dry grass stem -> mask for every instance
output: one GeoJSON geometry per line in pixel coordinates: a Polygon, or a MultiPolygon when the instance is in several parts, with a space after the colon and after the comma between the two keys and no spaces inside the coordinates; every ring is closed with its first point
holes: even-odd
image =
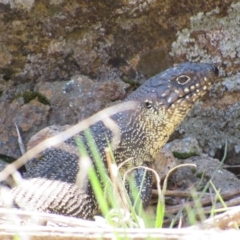
{"type": "Polygon", "coordinates": [[[127,176],[127,175],[135,169],[143,168],[144,169],[148,171],[154,172],[153,173],[156,178],[157,186],[158,197],[159,196],[163,195],[162,194],[160,184],[160,178],[156,171],[151,168],[143,166],[138,166],[140,167],[134,167],[126,171],[125,172],[123,178],[123,182],[125,183],[127,176]]]}
{"type": "Polygon", "coordinates": [[[128,202],[126,198],[126,192],[123,185],[122,180],[119,175],[119,170],[117,166],[113,160],[112,159],[111,154],[109,148],[106,148],[105,151],[109,173],[111,181],[112,187],[113,187],[114,195],[119,201],[120,205],[122,205],[123,209],[124,209],[127,211],[129,211],[129,206],[128,202]]]}
{"type": "MultiPolygon", "coordinates": [[[[240,196],[237,195],[240,194],[240,188],[238,188],[221,194],[222,199],[225,200],[225,203],[227,207],[238,206],[240,203],[240,196]]],[[[174,214],[176,213],[187,206],[187,205],[192,207],[196,206],[194,201],[188,201],[188,202],[181,204],[180,204],[173,206],[166,206],[166,212],[169,213],[174,214]]],[[[208,192],[206,195],[205,193],[203,198],[199,200],[202,206],[203,206],[204,212],[208,213],[211,211],[212,207],[212,197],[208,192]]],[[[190,197],[190,191],[183,191],[182,195],[180,192],[182,191],[167,191],[165,195],[171,196],[190,197]]],[[[215,209],[219,209],[223,208],[222,204],[221,203],[217,203],[215,207],[215,209]]],[[[196,193],[198,197],[202,193],[196,193]]],[[[156,196],[157,191],[155,190],[154,192],[156,196]]],[[[212,193],[213,197],[217,195],[212,193]]]]}
{"type": "Polygon", "coordinates": [[[164,180],[163,185],[163,189],[164,193],[166,192],[167,188],[167,182],[170,175],[172,173],[177,169],[181,167],[195,167],[196,169],[196,165],[194,164],[186,163],[188,164],[180,164],[176,166],[169,170],[164,180]]]}

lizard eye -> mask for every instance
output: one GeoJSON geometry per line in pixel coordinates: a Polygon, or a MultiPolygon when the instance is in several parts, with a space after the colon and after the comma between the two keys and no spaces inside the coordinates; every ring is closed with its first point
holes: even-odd
{"type": "Polygon", "coordinates": [[[183,85],[190,81],[192,79],[188,76],[186,75],[182,75],[178,77],[177,77],[176,81],[181,85],[183,85]]]}

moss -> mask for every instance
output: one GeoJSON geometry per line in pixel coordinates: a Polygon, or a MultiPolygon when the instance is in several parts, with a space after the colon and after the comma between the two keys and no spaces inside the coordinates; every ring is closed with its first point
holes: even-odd
{"type": "Polygon", "coordinates": [[[196,177],[202,179],[203,178],[205,174],[203,173],[198,173],[197,172],[196,177]]]}
{"type": "Polygon", "coordinates": [[[14,72],[12,68],[11,69],[7,68],[1,68],[1,72],[3,80],[7,82],[8,81],[11,79],[12,79],[12,77],[14,74],[14,72]]]}
{"type": "MultiPolygon", "coordinates": [[[[0,161],[2,161],[8,164],[10,164],[16,161],[17,159],[17,158],[5,155],[6,154],[0,154],[0,161]]],[[[25,165],[24,164],[23,166],[21,166],[18,170],[21,174],[27,171],[26,170],[25,165]]]]}
{"type": "Polygon", "coordinates": [[[28,90],[24,92],[17,95],[16,96],[15,98],[23,97],[24,101],[25,104],[29,103],[32,100],[36,98],[37,98],[37,100],[41,103],[45,105],[49,105],[50,107],[50,103],[48,99],[43,95],[37,92],[32,91],[28,90]]]}
{"type": "Polygon", "coordinates": [[[195,174],[197,170],[195,169],[197,168],[191,168],[191,172],[194,174],[195,174]]]}
{"type": "Polygon", "coordinates": [[[53,5],[51,6],[50,6],[49,10],[51,18],[52,17],[59,14],[60,13],[61,13],[62,8],[58,5],[53,5]]]}
{"type": "Polygon", "coordinates": [[[7,163],[13,163],[16,159],[16,158],[2,154],[0,154],[0,160],[1,160],[7,163]]]}
{"type": "Polygon", "coordinates": [[[172,152],[174,156],[175,157],[179,159],[186,159],[193,156],[200,156],[195,152],[184,152],[182,153],[174,151],[172,152]]]}
{"type": "Polygon", "coordinates": [[[72,30],[72,31],[67,34],[67,38],[66,39],[70,41],[74,41],[84,37],[85,34],[87,34],[87,29],[81,28],[83,27],[79,27],[72,30]]]}

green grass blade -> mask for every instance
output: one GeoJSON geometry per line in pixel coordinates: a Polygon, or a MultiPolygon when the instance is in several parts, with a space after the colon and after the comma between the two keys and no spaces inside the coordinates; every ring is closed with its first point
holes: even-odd
{"type": "Polygon", "coordinates": [[[165,210],[165,206],[164,199],[163,200],[162,196],[159,196],[157,207],[157,211],[155,224],[155,228],[162,228],[164,219],[165,210]]]}
{"type": "MultiPolygon", "coordinates": [[[[88,176],[92,187],[96,198],[103,215],[106,216],[106,215],[109,210],[107,202],[104,196],[103,190],[101,185],[101,181],[100,181],[96,172],[93,166],[90,166],[88,170],[88,176]]],[[[89,159],[88,153],[84,144],[80,137],[78,137],[75,139],[78,147],[79,148],[81,157],[88,157],[89,159]]]]}
{"type": "Polygon", "coordinates": [[[105,217],[109,211],[108,205],[102,189],[101,185],[99,181],[96,173],[93,167],[91,167],[88,172],[89,177],[94,193],[102,213],[104,216],[105,217]]]}

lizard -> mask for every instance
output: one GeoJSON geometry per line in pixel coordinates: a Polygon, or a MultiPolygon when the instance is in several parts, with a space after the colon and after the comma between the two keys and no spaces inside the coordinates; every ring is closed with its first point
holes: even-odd
{"type": "MultiPolygon", "coordinates": [[[[120,133],[119,137],[115,142],[112,147],[113,154],[117,165],[121,165],[126,159],[130,160],[120,169],[122,174],[132,167],[143,166],[149,166],[154,160],[158,152],[167,141],[175,129],[185,117],[196,101],[204,95],[211,87],[217,78],[218,74],[218,70],[214,65],[206,63],[198,63],[186,62],[168,69],[152,77],[127,97],[124,102],[132,101],[136,102],[136,108],[119,112],[109,116],[110,123],[109,127],[104,121],[99,121],[89,127],[98,151],[106,168],[107,168],[105,149],[108,145],[108,140],[112,141],[114,137],[114,126],[116,125],[120,133]]],[[[94,215],[98,210],[98,204],[91,185],[88,178],[85,182],[85,188],[80,187],[78,181],[82,171],[81,167],[84,163],[84,157],[75,150],[71,152],[71,149],[77,149],[76,136],[68,139],[64,142],[62,146],[52,147],[45,150],[39,158],[30,160],[34,162],[29,168],[24,176],[24,182],[11,190],[14,206],[18,208],[42,211],[54,213],[86,219],[92,219],[94,215]]],[[[151,185],[151,175],[148,171],[144,184],[144,191],[141,193],[145,207],[150,199],[151,185]]],[[[91,164],[96,168],[89,144],[85,135],[83,132],[79,132],[77,135],[84,145],[91,159],[91,164]]],[[[135,175],[137,186],[144,175],[142,170],[135,170],[135,175]]]]}

